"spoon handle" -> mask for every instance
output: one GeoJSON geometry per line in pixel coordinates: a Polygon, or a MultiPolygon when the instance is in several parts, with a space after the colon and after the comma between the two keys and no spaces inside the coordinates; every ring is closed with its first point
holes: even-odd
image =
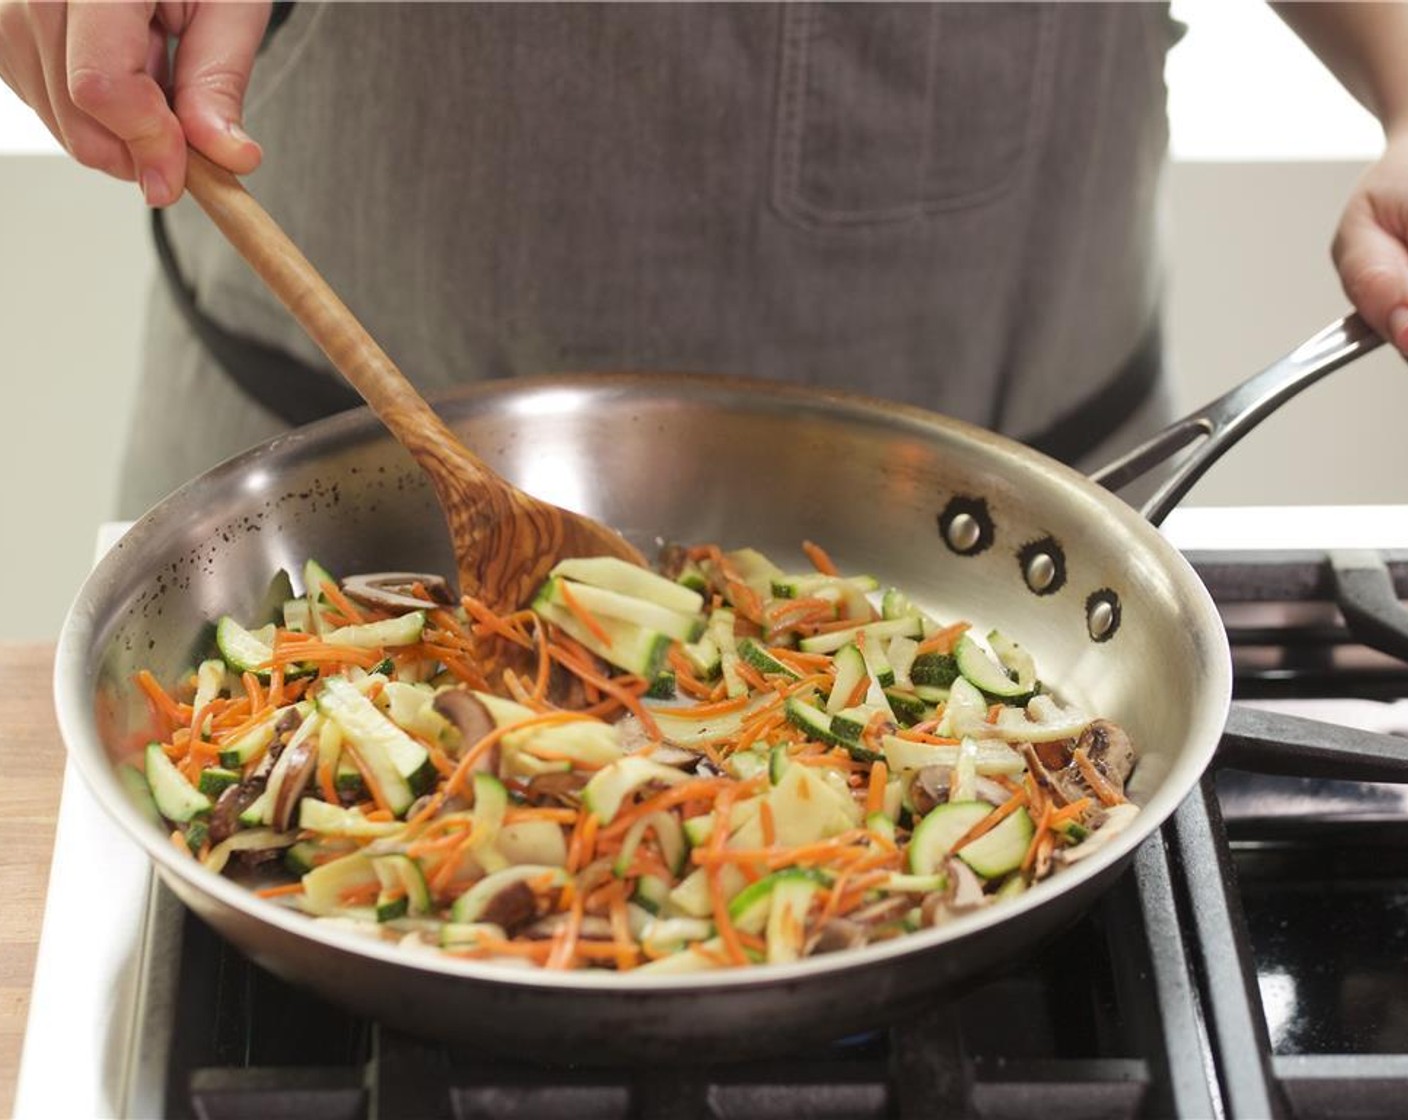
{"type": "Polygon", "coordinates": [[[394,434],[439,483],[443,470],[454,470],[462,487],[466,471],[476,473],[481,484],[489,478],[488,469],[459,442],[279,225],[230,173],[189,148],[186,188],[231,243],[282,302],[339,371],[394,434]]]}

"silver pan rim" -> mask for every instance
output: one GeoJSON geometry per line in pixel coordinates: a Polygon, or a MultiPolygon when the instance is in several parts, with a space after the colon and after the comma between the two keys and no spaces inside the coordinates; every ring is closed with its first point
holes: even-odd
{"type": "Polygon", "coordinates": [[[811,957],[797,963],[676,975],[619,975],[602,969],[551,973],[414,951],[331,926],[254,895],[235,882],[209,872],[174,850],[122,794],[98,735],[91,709],[92,655],[97,645],[104,597],[119,570],[161,526],[216,483],[256,468],[272,457],[363,438],[380,424],[365,407],[280,435],[229,460],[177,490],[137,521],[117,549],[102,559],[82,585],[59,633],[53,681],[59,728],[69,756],[106,813],[144,850],[161,874],[227,908],[303,940],[424,973],[531,990],[669,995],[785,985],[933,951],[1013,922],[1119,867],[1163,825],[1205,772],[1212,759],[1230,706],[1232,670],[1226,635],[1212,599],[1183,556],[1131,507],[1077,472],[1017,442],[959,420],[857,394],[822,391],[745,378],[694,374],[621,373],[580,375],[562,374],[486,382],[432,398],[445,416],[470,405],[517,407],[532,394],[747,394],[865,418],[921,434],[938,432],[994,448],[1013,462],[1046,474],[1054,484],[1113,517],[1188,596],[1184,604],[1217,653],[1207,665],[1207,688],[1186,736],[1190,743],[1131,825],[1098,853],[1036,885],[1019,896],[937,927],[847,952],[811,957]]]}

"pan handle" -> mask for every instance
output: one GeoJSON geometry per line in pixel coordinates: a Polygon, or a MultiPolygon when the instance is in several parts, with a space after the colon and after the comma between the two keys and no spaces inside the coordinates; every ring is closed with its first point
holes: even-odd
{"type": "Polygon", "coordinates": [[[1327,374],[1379,347],[1383,341],[1358,314],[1350,314],[1325,328],[1291,352],[1219,398],[1185,416],[1138,447],[1090,476],[1092,481],[1116,492],[1200,440],[1140,509],[1145,519],[1158,526],[1210,466],[1244,435],[1279,406],[1327,374]]]}

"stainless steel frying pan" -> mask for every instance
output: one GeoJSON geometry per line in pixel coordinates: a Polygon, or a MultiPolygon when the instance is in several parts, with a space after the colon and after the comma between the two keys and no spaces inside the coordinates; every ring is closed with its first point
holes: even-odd
{"type": "Polygon", "coordinates": [[[198,914],[260,964],[333,1000],[416,1033],[475,1041],[532,1057],[602,1061],[741,1056],[832,1038],[898,1014],[939,990],[1014,957],[1085,908],[1192,789],[1215,753],[1229,707],[1231,679],[1227,640],[1211,600],[1189,566],[1153,527],[1210,462],[1280,401],[1380,342],[1356,316],[1335,324],[1243,386],[1090,480],[1008,439],[919,410],[855,397],[714,377],[599,375],[488,383],[438,401],[439,412],[495,469],[533,494],[617,526],[646,551],[658,540],[749,545],[801,567],[800,541],[819,540],[844,567],[904,588],[931,611],[1017,634],[1065,697],[1126,727],[1140,753],[1129,791],[1144,812],[1113,845],[1010,902],[900,940],[784,966],[676,977],[534,972],[405,952],[279,908],[185,859],[127,800],[112,769],[147,718],[128,682],[143,665],[169,681],[192,664],[217,615],[255,616],[274,572],[314,556],[332,570],[454,570],[436,500],[415,466],[368,412],[349,413],[275,439],[190,483],[139,521],[82,588],[60,635],[55,690],[62,733],[75,762],[105,808],[148,853],[163,881],[198,914]],[[1140,515],[1099,483],[1118,487],[1201,439],[1140,515]]]}

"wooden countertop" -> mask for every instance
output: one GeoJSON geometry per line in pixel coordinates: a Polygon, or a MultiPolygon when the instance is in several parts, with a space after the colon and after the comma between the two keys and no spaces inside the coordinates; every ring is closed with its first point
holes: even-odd
{"type": "Polygon", "coordinates": [[[0,897],[6,901],[0,907],[0,1116],[11,1116],[50,864],[65,758],[53,710],[51,683],[54,650],[51,644],[0,644],[0,730],[0,897]]]}

